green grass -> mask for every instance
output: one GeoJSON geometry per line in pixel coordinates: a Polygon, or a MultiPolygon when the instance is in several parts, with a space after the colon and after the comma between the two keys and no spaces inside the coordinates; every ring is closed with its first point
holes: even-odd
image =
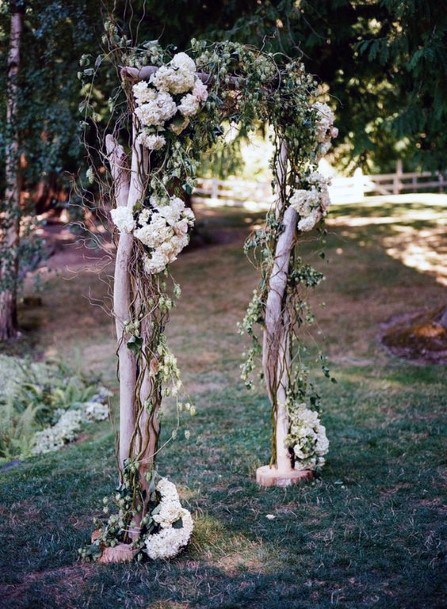
{"type": "MultiPolygon", "coordinates": [[[[162,609],[216,608],[223,609],[323,609],[338,608],[439,609],[445,606],[445,508],[442,503],[446,461],[444,446],[447,397],[444,368],[433,366],[415,366],[388,356],[377,343],[379,324],[395,313],[443,303],[445,289],[431,275],[406,267],[388,255],[383,241],[396,233],[396,225],[349,226],[359,209],[336,208],[334,226],[329,226],[327,280],[314,299],[327,305],[319,311],[319,329],[338,384],[319,381],[325,407],[324,418],[331,444],[328,462],[319,481],[293,488],[260,490],[253,481],[256,467],[268,461],[269,433],[269,406],[261,389],[248,394],[237,376],[242,342],[234,330],[257,279],[241,253],[242,228],[248,213],[231,211],[224,221],[236,233],[238,241],[189,252],[173,268],[183,288],[181,303],[171,320],[171,341],[183,369],[186,387],[198,405],[198,415],[186,424],[193,433],[189,440],[179,439],[162,453],[158,469],[178,484],[184,504],[193,511],[196,524],[192,544],[172,562],[106,566],[81,564],[76,559],[76,549],[90,537],[93,516],[100,514],[102,497],[113,489],[115,471],[113,431],[105,425],[94,425],[87,439],[60,452],[29,460],[0,474],[1,536],[0,607],[11,609],[118,609],[129,608],[162,609]]],[[[37,353],[55,350],[68,360],[85,347],[85,367],[100,370],[113,379],[113,341],[107,319],[98,315],[83,335],[80,307],[89,288],[102,290],[92,276],[82,275],[70,293],[60,277],[52,280],[50,304],[66,311],[62,327],[46,302],[29,337],[37,353]]],[[[411,223],[411,210],[406,214],[398,204],[387,203],[387,211],[411,223]]],[[[165,434],[174,423],[168,407],[165,434]]],[[[219,216],[208,224],[214,230],[220,229],[219,216]]]]}

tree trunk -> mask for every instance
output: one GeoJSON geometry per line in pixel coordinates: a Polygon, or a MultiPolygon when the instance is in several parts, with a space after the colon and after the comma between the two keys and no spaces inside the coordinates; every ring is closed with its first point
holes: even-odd
{"type": "Polygon", "coordinates": [[[275,467],[284,472],[292,469],[289,451],[285,444],[285,440],[288,433],[288,416],[285,405],[287,388],[289,383],[290,355],[289,320],[285,302],[290,255],[294,244],[298,217],[296,211],[290,206],[283,215],[284,230],[278,240],[275,255],[275,259],[270,278],[265,317],[265,326],[263,342],[263,369],[268,393],[274,409],[275,419],[275,467]]]}
{"type": "MultiPolygon", "coordinates": [[[[118,342],[119,373],[120,379],[120,418],[119,441],[119,466],[121,470],[124,461],[130,457],[130,445],[135,423],[134,404],[133,405],[136,380],[136,361],[135,356],[127,346],[124,334],[124,324],[130,318],[131,287],[129,271],[129,263],[132,251],[133,238],[132,234],[120,233],[115,263],[114,286],[114,300],[113,311],[115,319],[116,334],[118,342]]],[[[127,206],[128,202],[131,180],[131,173],[128,166],[127,156],[124,150],[110,134],[106,138],[106,147],[112,174],[115,192],[114,193],[117,207],[122,206],[127,206]]]]}
{"type": "Polygon", "coordinates": [[[11,0],[11,27],[7,68],[7,101],[5,167],[5,180],[4,209],[1,215],[0,238],[1,257],[0,268],[0,340],[7,340],[17,336],[17,289],[19,260],[18,256],[20,228],[20,184],[18,159],[19,147],[17,121],[17,106],[19,91],[17,83],[20,63],[20,48],[23,25],[24,3],[11,0]]]}
{"type": "MultiPolygon", "coordinates": [[[[266,304],[264,337],[263,338],[263,369],[268,393],[274,410],[275,428],[273,447],[273,457],[275,467],[282,472],[289,472],[292,468],[289,451],[285,444],[285,440],[288,433],[288,414],[286,408],[286,394],[289,383],[290,355],[289,317],[286,304],[286,294],[290,255],[295,243],[296,229],[298,218],[297,213],[292,207],[288,207],[283,214],[282,221],[284,228],[278,239],[275,252],[275,258],[269,281],[269,291],[266,304]]],[[[284,205],[283,196],[286,188],[287,166],[287,147],[283,141],[276,170],[276,178],[279,194],[276,212],[277,219],[279,219],[284,205]]]]}

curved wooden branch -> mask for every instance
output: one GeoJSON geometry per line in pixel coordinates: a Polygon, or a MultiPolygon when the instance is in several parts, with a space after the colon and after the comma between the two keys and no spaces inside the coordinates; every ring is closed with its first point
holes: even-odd
{"type": "MultiPolygon", "coordinates": [[[[120,422],[119,445],[119,465],[122,469],[124,461],[130,457],[130,444],[135,422],[134,405],[134,393],[136,378],[136,360],[134,355],[128,348],[124,333],[124,323],[129,320],[131,301],[131,285],[129,271],[129,265],[132,252],[133,238],[132,234],[120,233],[115,262],[114,287],[114,300],[113,309],[118,346],[120,386],[120,422]]],[[[117,206],[128,206],[130,183],[130,174],[127,156],[122,146],[118,144],[112,135],[106,135],[106,149],[112,173],[114,188],[114,195],[117,206]]]]}
{"type": "MultiPolygon", "coordinates": [[[[127,66],[121,67],[120,72],[121,78],[135,83],[141,80],[148,80],[151,76],[157,72],[159,68],[156,66],[145,66],[141,68],[135,68],[127,66]]],[[[205,84],[212,84],[215,80],[213,76],[205,72],[199,71],[196,74],[201,81],[205,84]]],[[[243,85],[243,79],[235,76],[229,76],[229,86],[236,88],[243,85]]]]}
{"type": "MultiPolygon", "coordinates": [[[[289,318],[286,306],[286,294],[290,257],[295,243],[298,214],[292,207],[288,207],[284,213],[282,221],[284,228],[278,239],[275,252],[275,258],[269,281],[269,290],[267,298],[265,316],[265,328],[263,338],[263,368],[267,390],[275,412],[275,418],[276,428],[275,432],[276,466],[281,472],[286,472],[292,469],[289,452],[285,444],[285,439],[288,433],[288,416],[285,404],[289,380],[290,356],[289,318]]],[[[282,193],[287,170],[287,149],[283,143],[277,169],[277,181],[282,193]]],[[[277,210],[277,217],[285,202],[280,197],[277,210]]]]}

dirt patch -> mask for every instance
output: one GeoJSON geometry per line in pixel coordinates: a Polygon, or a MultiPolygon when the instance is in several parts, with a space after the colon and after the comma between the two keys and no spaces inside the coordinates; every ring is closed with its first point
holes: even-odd
{"type": "Polygon", "coordinates": [[[430,311],[418,311],[394,316],[381,326],[381,332],[380,339],[382,344],[392,355],[421,364],[447,364],[447,328],[438,321],[446,308],[441,307],[430,311]]]}

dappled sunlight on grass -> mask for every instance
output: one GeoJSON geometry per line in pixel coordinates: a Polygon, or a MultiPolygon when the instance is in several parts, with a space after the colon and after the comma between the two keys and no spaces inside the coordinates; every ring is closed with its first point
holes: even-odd
{"type": "Polygon", "coordinates": [[[350,205],[334,206],[334,212],[329,221],[329,227],[335,226],[355,228],[360,227],[371,227],[377,225],[391,225],[387,234],[382,231],[382,243],[388,255],[398,260],[407,266],[421,272],[432,274],[442,285],[447,285],[447,271],[445,261],[447,250],[447,195],[431,194],[422,194],[418,195],[402,195],[390,197],[376,197],[370,202],[368,198],[362,203],[356,206],[350,205]]]}

